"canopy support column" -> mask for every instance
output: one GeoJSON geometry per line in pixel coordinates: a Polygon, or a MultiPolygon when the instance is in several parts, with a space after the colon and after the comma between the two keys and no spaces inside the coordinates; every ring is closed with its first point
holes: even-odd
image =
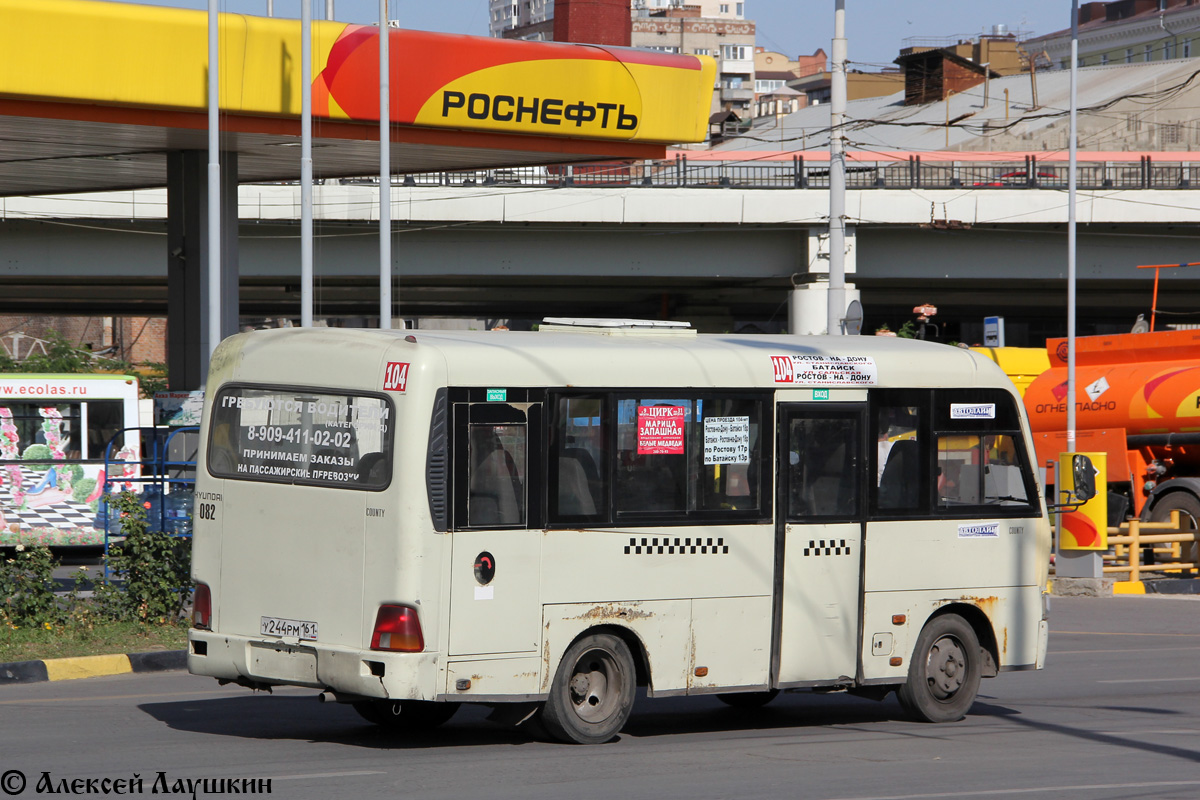
{"type": "MultiPolygon", "coordinates": [[[[207,154],[204,150],[171,151],[167,156],[167,209],[168,344],[167,358],[171,389],[175,391],[198,389],[205,383],[209,364],[208,288],[206,274],[208,242],[207,154]]],[[[218,341],[238,331],[238,229],[237,152],[221,151],[220,213],[221,251],[220,297],[221,313],[220,330],[215,334],[218,341]]]]}

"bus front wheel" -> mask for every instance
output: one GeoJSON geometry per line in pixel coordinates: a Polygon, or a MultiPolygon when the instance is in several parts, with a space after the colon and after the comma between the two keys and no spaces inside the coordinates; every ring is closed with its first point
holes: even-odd
{"type": "Polygon", "coordinates": [[[929,621],[920,634],[909,668],[907,680],[897,691],[899,702],[906,712],[916,720],[939,723],[962,720],[975,701],[981,677],[981,649],[976,635],[965,619],[953,614],[945,614],[929,621]]]}
{"type": "Polygon", "coordinates": [[[564,742],[583,744],[598,744],[610,741],[623,727],[631,714],[635,693],[635,665],[627,645],[618,637],[608,634],[594,634],[576,641],[565,653],[560,663],[541,715],[542,722],[550,736],[564,742]]]}
{"type": "Polygon", "coordinates": [[[367,721],[396,732],[429,730],[446,722],[456,713],[460,704],[451,702],[434,702],[410,700],[377,700],[353,703],[353,708],[367,721]]]}

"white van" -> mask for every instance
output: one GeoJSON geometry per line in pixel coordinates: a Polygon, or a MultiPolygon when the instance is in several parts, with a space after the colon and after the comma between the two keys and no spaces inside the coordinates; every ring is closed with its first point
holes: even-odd
{"type": "Polygon", "coordinates": [[[369,721],[411,730],[444,722],[461,703],[508,704],[537,714],[553,737],[582,744],[608,741],[625,725],[638,685],[651,697],[712,693],[737,706],[762,705],[784,689],[844,690],[879,699],[894,690],[914,718],[957,721],[972,707],[981,677],[1042,667],[1047,645],[1045,590],[1051,535],[1031,463],[1033,450],[1021,401],[1005,375],[984,356],[937,344],[883,338],[701,335],[680,324],[559,320],[527,333],[295,329],[237,334],[217,348],[210,373],[197,481],[193,567],[197,588],[188,659],[191,672],[252,687],[307,686],[351,704],[369,721]]]}

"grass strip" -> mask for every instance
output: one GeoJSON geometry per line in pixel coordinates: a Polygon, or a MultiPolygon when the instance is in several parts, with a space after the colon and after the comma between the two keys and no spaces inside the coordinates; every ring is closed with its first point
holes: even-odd
{"type": "Polygon", "coordinates": [[[188,629],[181,625],[144,625],[133,622],[93,622],[86,625],[73,625],[48,628],[0,628],[0,663],[59,658],[185,649],[188,629]]]}

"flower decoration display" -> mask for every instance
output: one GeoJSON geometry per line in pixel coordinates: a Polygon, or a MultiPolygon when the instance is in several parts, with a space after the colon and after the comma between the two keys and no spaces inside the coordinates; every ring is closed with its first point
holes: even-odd
{"type": "MultiPolygon", "coordinates": [[[[0,459],[9,462],[20,460],[19,433],[14,423],[11,409],[7,407],[0,407],[0,459]]],[[[16,506],[20,507],[24,499],[23,479],[20,466],[14,463],[10,463],[5,465],[0,475],[0,485],[6,473],[11,487],[11,492],[16,506]]]]}
{"type": "MultiPolygon", "coordinates": [[[[62,412],[56,407],[50,406],[48,407],[39,407],[38,411],[43,420],[41,427],[46,444],[50,449],[52,459],[56,461],[63,461],[66,457],[62,433],[63,419],[62,412]]],[[[64,470],[58,470],[57,481],[57,487],[65,493],[70,494],[72,490],[70,474],[64,470]]]]}

